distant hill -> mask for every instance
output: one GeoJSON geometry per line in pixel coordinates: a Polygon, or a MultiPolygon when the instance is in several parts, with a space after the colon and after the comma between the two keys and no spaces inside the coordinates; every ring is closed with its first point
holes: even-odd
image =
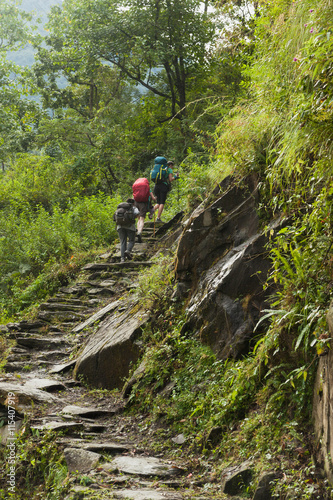
{"type": "MultiPolygon", "coordinates": [[[[41,18],[43,23],[39,25],[38,30],[40,34],[46,34],[43,28],[48,18],[48,14],[52,5],[61,5],[63,0],[22,0],[22,4],[18,7],[21,9],[28,12],[32,12],[36,13],[36,18],[41,18]]],[[[32,47],[28,45],[28,46],[23,49],[19,51],[10,53],[8,57],[12,61],[21,66],[31,66],[34,62],[34,52],[32,47]]]]}

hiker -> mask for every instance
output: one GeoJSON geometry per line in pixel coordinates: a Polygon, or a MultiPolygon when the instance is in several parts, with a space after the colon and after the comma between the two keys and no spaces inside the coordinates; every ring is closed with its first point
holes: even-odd
{"type": "Polygon", "coordinates": [[[152,179],[155,180],[154,194],[155,194],[157,199],[157,203],[153,209],[158,211],[157,216],[156,222],[163,223],[161,219],[161,215],[163,211],[167,196],[168,191],[171,189],[171,182],[174,180],[179,178],[179,174],[177,172],[174,176],[172,168],[175,162],[171,161],[167,161],[164,157],[156,157],[155,160],[155,165],[153,169],[151,175],[152,179]]]}
{"type": "Polygon", "coordinates": [[[134,246],[135,242],[135,231],[136,233],[135,220],[139,214],[138,208],[134,206],[134,199],[130,198],[123,203],[119,204],[113,218],[116,222],[117,226],[116,227],[119,236],[120,242],[121,262],[125,262],[125,258],[131,261],[132,257],[131,252],[134,246]]]}
{"type": "Polygon", "coordinates": [[[139,214],[137,224],[137,239],[138,243],[142,243],[142,237],[141,237],[144,225],[146,214],[149,210],[149,218],[152,219],[154,212],[154,207],[152,207],[151,200],[157,201],[155,196],[150,189],[149,180],[146,178],[138,178],[134,183],[132,187],[133,193],[134,202],[134,206],[139,210],[139,214]]]}

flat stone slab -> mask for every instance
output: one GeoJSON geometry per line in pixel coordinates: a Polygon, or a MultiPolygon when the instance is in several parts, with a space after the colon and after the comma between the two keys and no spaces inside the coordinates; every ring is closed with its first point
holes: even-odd
{"type": "Polygon", "coordinates": [[[17,337],[16,339],[17,345],[26,347],[28,348],[44,350],[53,350],[60,347],[67,347],[68,343],[64,340],[59,338],[60,339],[55,339],[48,337],[17,337]]]}
{"type": "Polygon", "coordinates": [[[60,313],[60,312],[65,311],[75,311],[73,312],[81,311],[88,308],[87,307],[87,306],[80,304],[81,305],[68,303],[54,302],[50,301],[50,302],[43,303],[39,305],[40,310],[49,311],[56,311],[60,313]]]}
{"type": "Polygon", "coordinates": [[[114,459],[111,463],[113,467],[123,473],[128,474],[133,474],[141,476],[148,476],[169,477],[177,475],[183,472],[182,470],[169,464],[166,462],[154,457],[139,457],[119,456],[114,459]]]}
{"type": "Polygon", "coordinates": [[[75,366],[76,362],[76,360],[75,360],[68,361],[70,362],[54,365],[53,368],[48,372],[51,374],[55,374],[64,372],[68,371],[73,367],[75,366]]]}
{"type": "Polygon", "coordinates": [[[107,443],[92,443],[83,445],[83,449],[85,449],[89,451],[97,452],[116,453],[120,453],[128,451],[132,448],[132,446],[127,444],[122,444],[109,442],[107,443]]]}
{"type": "Polygon", "coordinates": [[[171,492],[145,489],[133,490],[125,489],[127,490],[123,490],[116,492],[112,491],[114,498],[119,499],[142,500],[182,500],[183,496],[177,492],[171,492]]]}
{"type": "Polygon", "coordinates": [[[46,378],[41,379],[33,378],[35,379],[30,379],[25,383],[23,387],[25,388],[27,387],[33,389],[38,389],[43,390],[48,392],[57,391],[62,389],[66,389],[66,386],[62,383],[58,381],[50,379],[46,379],[46,378]]]}
{"type": "Polygon", "coordinates": [[[68,405],[62,409],[61,414],[65,414],[75,416],[79,416],[88,418],[92,418],[101,416],[106,415],[114,415],[116,411],[111,409],[105,409],[93,407],[81,407],[74,405],[68,405]]]}
{"type": "Polygon", "coordinates": [[[13,406],[17,409],[19,409],[23,406],[31,405],[32,401],[36,402],[47,403],[58,401],[58,398],[42,390],[12,383],[4,382],[0,382],[0,403],[7,406],[8,396],[10,395],[12,400],[16,403],[9,406],[13,406]],[[15,396],[11,396],[12,393],[15,396]]]}
{"type": "Polygon", "coordinates": [[[96,313],[90,317],[85,321],[81,323],[72,329],[72,333],[76,333],[80,332],[85,328],[92,325],[103,318],[110,312],[114,310],[118,307],[120,301],[117,300],[112,302],[106,306],[101,309],[96,313]]]}
{"type": "Polygon", "coordinates": [[[85,426],[81,423],[70,423],[54,421],[50,421],[43,424],[37,425],[32,426],[33,429],[42,430],[67,431],[70,430],[83,430],[85,426]]]}
{"type": "Polygon", "coordinates": [[[85,292],[85,291],[84,287],[80,286],[74,286],[70,287],[66,287],[60,288],[60,292],[64,294],[70,295],[75,294],[73,295],[79,296],[83,295],[85,292]]]}
{"type": "Polygon", "coordinates": [[[87,289],[87,294],[90,296],[105,297],[109,296],[114,295],[115,292],[112,289],[108,288],[102,288],[98,287],[100,288],[91,288],[87,289]]]}
{"type": "Polygon", "coordinates": [[[64,323],[72,322],[81,321],[86,317],[86,315],[81,313],[68,311],[60,311],[56,312],[46,311],[41,311],[41,309],[38,313],[38,317],[43,320],[47,322],[51,322],[54,320],[58,321],[60,320],[64,323]]]}
{"type": "Polygon", "coordinates": [[[85,450],[81,449],[71,448],[66,448],[64,451],[65,458],[68,468],[69,472],[87,473],[96,467],[101,456],[100,454],[85,450]]]}

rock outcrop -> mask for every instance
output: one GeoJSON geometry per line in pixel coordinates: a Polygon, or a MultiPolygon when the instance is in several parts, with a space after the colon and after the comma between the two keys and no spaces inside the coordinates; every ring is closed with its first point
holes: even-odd
{"type": "MultiPolygon", "coordinates": [[[[224,359],[230,357],[237,358],[248,352],[249,344],[254,335],[254,329],[262,311],[266,306],[271,289],[263,290],[263,284],[266,280],[271,263],[266,248],[268,238],[261,228],[257,212],[258,194],[254,178],[248,178],[241,186],[229,185],[227,180],[224,187],[227,191],[210,206],[196,211],[188,222],[179,243],[177,255],[177,275],[184,289],[192,290],[187,309],[187,321],[182,331],[200,335],[201,340],[210,346],[219,358],[224,359]]],[[[279,226],[278,221],[272,229],[279,226]]]]}
{"type": "MultiPolygon", "coordinates": [[[[313,416],[315,436],[317,444],[317,459],[321,464],[331,484],[333,484],[333,429],[332,425],[333,417],[333,351],[331,347],[320,357],[314,389],[313,408],[313,416]]],[[[333,338],[333,304],[332,302],[327,315],[327,320],[329,331],[329,336],[333,338]]]]}

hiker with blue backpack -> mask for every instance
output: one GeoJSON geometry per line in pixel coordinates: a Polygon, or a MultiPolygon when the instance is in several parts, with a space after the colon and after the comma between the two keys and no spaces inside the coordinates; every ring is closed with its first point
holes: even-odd
{"type": "Polygon", "coordinates": [[[156,223],[164,223],[161,219],[161,215],[163,211],[167,196],[167,194],[171,188],[171,182],[174,180],[179,178],[179,174],[177,173],[173,175],[173,171],[172,168],[174,164],[173,161],[167,161],[165,157],[155,157],[154,167],[151,173],[151,179],[155,182],[154,193],[157,199],[157,202],[153,210],[157,210],[157,216],[156,223]]]}

